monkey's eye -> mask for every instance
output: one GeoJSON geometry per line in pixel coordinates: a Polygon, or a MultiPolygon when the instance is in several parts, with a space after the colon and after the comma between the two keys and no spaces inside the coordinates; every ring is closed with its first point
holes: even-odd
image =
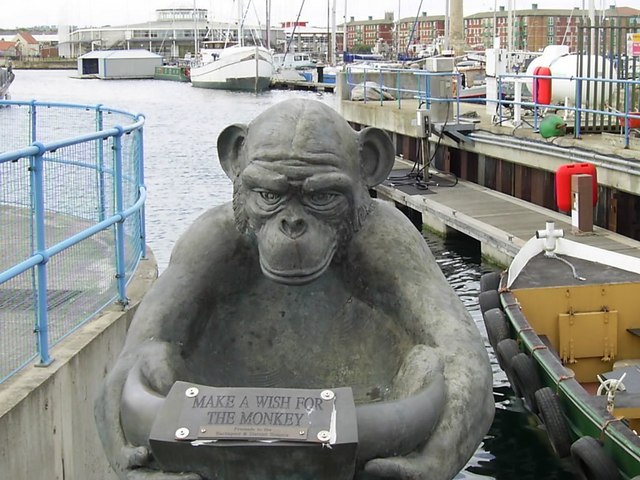
{"type": "Polygon", "coordinates": [[[320,207],[329,205],[337,196],[337,194],[330,192],[316,192],[309,195],[309,199],[311,203],[315,206],[319,206],[320,207]]]}
{"type": "Polygon", "coordinates": [[[267,203],[270,204],[275,204],[279,202],[282,196],[278,193],[272,191],[262,190],[258,191],[258,192],[263,200],[267,203]]]}

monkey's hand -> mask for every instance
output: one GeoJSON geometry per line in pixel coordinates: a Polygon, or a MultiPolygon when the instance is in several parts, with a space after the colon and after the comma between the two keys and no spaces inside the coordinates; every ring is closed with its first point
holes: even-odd
{"type": "Polygon", "coordinates": [[[359,440],[358,453],[358,462],[365,463],[365,471],[384,478],[405,479],[423,478],[415,476],[420,470],[413,468],[411,457],[413,452],[420,449],[430,438],[443,413],[446,395],[442,363],[432,350],[424,345],[417,345],[409,353],[394,380],[392,388],[392,396],[389,401],[362,405],[357,408],[359,440]]]}
{"type": "Polygon", "coordinates": [[[478,393],[480,389],[478,385],[485,381],[481,371],[482,363],[478,361],[476,367],[469,367],[457,375],[442,375],[443,361],[432,348],[422,352],[411,352],[399,373],[397,381],[398,391],[403,395],[410,394],[416,385],[417,372],[428,370],[424,378],[427,383],[439,377],[442,379],[441,388],[445,399],[442,404],[439,418],[432,428],[424,431],[424,441],[410,452],[381,455],[366,462],[364,469],[369,474],[386,479],[407,480],[448,480],[454,477],[464,465],[470,455],[477,446],[474,430],[487,428],[493,417],[493,401],[478,393]],[[402,380],[403,375],[407,380],[402,380]]]}
{"type": "Polygon", "coordinates": [[[185,376],[185,366],[178,347],[169,343],[151,340],[143,346],[137,360],[129,372],[122,393],[120,417],[127,443],[121,450],[121,462],[124,467],[121,477],[127,480],[201,480],[200,475],[193,473],[182,473],[164,472],[156,465],[148,446],[149,434],[154,421],[165,400],[166,395],[175,381],[185,376]]]}

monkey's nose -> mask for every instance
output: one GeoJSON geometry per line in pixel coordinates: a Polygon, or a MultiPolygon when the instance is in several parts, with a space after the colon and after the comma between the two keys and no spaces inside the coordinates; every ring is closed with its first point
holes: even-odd
{"type": "Polygon", "coordinates": [[[281,229],[284,234],[293,239],[300,237],[306,230],[306,222],[302,219],[299,218],[294,220],[286,219],[282,219],[281,224],[281,229]]]}

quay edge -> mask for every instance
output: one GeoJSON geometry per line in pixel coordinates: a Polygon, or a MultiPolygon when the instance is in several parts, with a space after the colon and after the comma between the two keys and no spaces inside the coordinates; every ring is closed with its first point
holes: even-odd
{"type": "Polygon", "coordinates": [[[484,105],[461,104],[461,112],[471,118],[475,128],[469,137],[470,141],[457,142],[447,136],[440,138],[435,133],[423,142],[418,134],[416,123],[417,100],[413,99],[362,102],[349,100],[347,75],[337,75],[337,109],[357,129],[371,126],[385,129],[393,138],[401,168],[412,168],[414,161],[429,141],[436,171],[453,174],[461,190],[475,190],[475,194],[468,197],[468,202],[492,203],[494,198],[500,198],[493,212],[482,209],[462,209],[464,195],[442,202],[445,196],[436,187],[437,195],[411,195],[385,184],[375,187],[378,196],[415,210],[422,215],[423,225],[444,237],[456,230],[481,242],[482,255],[491,262],[505,267],[520,248],[547,219],[553,219],[571,233],[571,216],[558,211],[555,202],[555,172],[562,164],[588,162],[596,165],[600,199],[594,211],[595,235],[605,236],[612,241],[611,248],[637,249],[640,244],[640,223],[630,220],[640,207],[640,146],[636,140],[628,149],[624,148],[622,134],[584,134],[578,139],[568,136],[545,140],[530,128],[517,128],[493,125],[484,105]],[[501,212],[505,204],[519,213],[501,212]],[[527,221],[521,216],[532,217],[527,221]]]}
{"type": "Polygon", "coordinates": [[[123,347],[129,325],[140,301],[158,276],[157,262],[151,251],[147,247],[147,257],[141,261],[127,290],[130,305],[124,310],[120,304],[114,304],[73,332],[52,349],[53,363],[44,369],[28,365],[3,383],[0,388],[0,460],[3,478],[12,479],[50,480],[57,479],[118,480],[109,465],[96,431],[93,408],[98,389],[106,372],[110,370],[123,347]]]}

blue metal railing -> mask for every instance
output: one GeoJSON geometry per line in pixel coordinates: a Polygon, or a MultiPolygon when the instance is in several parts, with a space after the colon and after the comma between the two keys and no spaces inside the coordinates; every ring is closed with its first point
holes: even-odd
{"type": "MultiPolygon", "coordinates": [[[[461,103],[494,103],[497,117],[502,119],[502,109],[506,107],[512,108],[517,106],[532,111],[534,116],[533,130],[537,130],[541,112],[547,109],[570,111],[573,115],[574,137],[579,138],[581,133],[583,115],[590,114],[616,118],[619,123],[620,130],[624,137],[624,147],[629,148],[631,131],[640,121],[640,107],[634,110],[631,104],[632,92],[640,90],[640,80],[605,78],[555,76],[512,74],[503,74],[496,77],[498,97],[494,100],[483,98],[462,98],[460,88],[452,88],[451,94],[445,97],[434,96],[430,90],[431,78],[435,76],[448,76],[452,84],[461,85],[461,72],[429,72],[422,70],[417,70],[366,66],[349,66],[346,70],[346,81],[350,94],[349,99],[355,87],[363,89],[362,99],[365,103],[369,101],[378,101],[381,105],[388,100],[387,95],[391,95],[397,104],[398,108],[402,108],[402,101],[407,99],[416,100],[425,105],[440,102],[449,102],[455,105],[456,116],[460,116],[461,103]],[[509,84],[533,82],[533,80],[550,79],[552,83],[563,82],[575,82],[573,105],[556,104],[552,105],[538,103],[536,98],[522,100],[510,99],[505,93],[509,84]],[[617,111],[602,101],[602,95],[597,105],[583,104],[583,84],[588,84],[593,91],[621,90],[625,105],[624,110],[617,111]],[[371,96],[375,99],[369,98],[374,88],[376,93],[371,96]]],[[[530,93],[524,90],[523,94],[530,93]]]]}
{"type": "Polygon", "coordinates": [[[146,191],[143,182],[142,136],[144,117],[109,108],[60,103],[0,101],[0,206],[0,246],[3,251],[3,260],[0,264],[0,383],[37,357],[39,366],[49,365],[52,360],[50,348],[113,301],[127,306],[126,286],[145,251],[144,210],[146,191]],[[25,342],[25,337],[31,337],[35,333],[35,342],[25,342]],[[78,135],[84,129],[92,132],[78,135]]]}

